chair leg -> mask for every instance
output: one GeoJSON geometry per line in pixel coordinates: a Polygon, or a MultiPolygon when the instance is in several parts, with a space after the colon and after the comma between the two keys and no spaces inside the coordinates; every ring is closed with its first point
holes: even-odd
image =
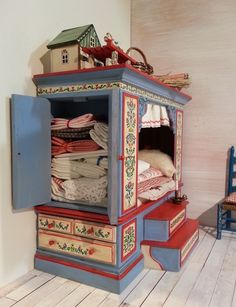
{"type": "Polygon", "coordinates": [[[217,239],[219,240],[221,239],[222,225],[222,208],[221,204],[218,204],[217,211],[217,239]]]}
{"type": "Polygon", "coordinates": [[[230,210],[227,210],[226,216],[227,216],[226,224],[226,228],[229,229],[231,228],[231,222],[227,220],[232,218],[231,217],[232,214],[230,210]]]}

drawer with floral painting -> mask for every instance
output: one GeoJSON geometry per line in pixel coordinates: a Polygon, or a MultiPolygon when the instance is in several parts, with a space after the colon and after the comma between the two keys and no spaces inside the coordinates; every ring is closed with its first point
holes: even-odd
{"type": "Polygon", "coordinates": [[[49,250],[57,253],[61,253],[82,258],[86,258],[88,260],[92,260],[112,265],[116,265],[116,244],[112,243],[109,243],[97,240],[93,240],[85,238],[48,231],[42,230],[38,230],[38,247],[42,249],[49,250]]]}
{"type": "Polygon", "coordinates": [[[47,230],[64,233],[71,234],[73,234],[73,220],[71,219],[60,217],[52,216],[48,215],[38,214],[38,228],[41,229],[47,230]]]}
{"type": "Polygon", "coordinates": [[[107,225],[99,223],[94,223],[81,220],[75,220],[73,230],[74,228],[74,235],[85,237],[93,239],[100,240],[108,242],[116,242],[116,228],[115,226],[107,225]]]}

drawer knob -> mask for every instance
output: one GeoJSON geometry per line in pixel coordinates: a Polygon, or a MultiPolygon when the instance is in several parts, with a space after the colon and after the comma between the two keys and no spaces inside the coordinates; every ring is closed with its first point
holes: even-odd
{"type": "Polygon", "coordinates": [[[53,223],[49,223],[51,224],[48,224],[48,228],[50,229],[53,228],[54,224],[53,223]]]}
{"type": "Polygon", "coordinates": [[[55,241],[54,240],[50,240],[49,243],[50,247],[51,246],[55,244],[55,241]]]}
{"type": "Polygon", "coordinates": [[[118,156],[118,160],[123,161],[124,161],[125,157],[126,156],[120,155],[118,156]]]}

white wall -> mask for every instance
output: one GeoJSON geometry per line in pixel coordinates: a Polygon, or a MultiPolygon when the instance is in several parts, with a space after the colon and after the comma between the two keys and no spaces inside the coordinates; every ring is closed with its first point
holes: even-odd
{"type": "Polygon", "coordinates": [[[236,32],[236,1],[232,0],[164,0],[132,0],[132,45],[142,48],[149,62],[154,65],[156,74],[183,72],[188,72],[192,78],[192,85],[187,91],[194,98],[185,109],[183,155],[184,192],[189,196],[190,202],[188,209],[190,216],[199,218],[203,224],[214,225],[216,220],[216,202],[224,196],[225,186],[225,175],[227,151],[230,145],[236,145],[236,64],[236,42],[235,38],[236,32]]]}
{"type": "MultiPolygon", "coordinates": [[[[13,212],[11,205],[11,168],[9,103],[9,99],[12,93],[31,95],[35,95],[35,88],[31,80],[33,74],[42,73],[42,66],[40,60],[47,50],[45,45],[62,30],[82,25],[93,23],[102,43],[105,32],[110,32],[125,50],[130,46],[130,0],[92,0],[88,1],[76,0],[47,0],[35,1],[29,0],[13,1],[1,0],[0,21],[0,110],[0,120],[1,124],[0,135],[0,174],[0,287],[9,282],[33,268],[33,258],[35,250],[35,213],[31,210],[20,212],[13,212]]],[[[33,171],[37,173],[37,165],[33,171]]]]}

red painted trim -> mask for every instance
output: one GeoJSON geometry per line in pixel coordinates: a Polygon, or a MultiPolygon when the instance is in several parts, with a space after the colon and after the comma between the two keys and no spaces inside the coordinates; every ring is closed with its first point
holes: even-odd
{"type": "Polygon", "coordinates": [[[176,232],[167,242],[148,240],[144,240],[140,243],[146,245],[150,245],[154,247],[168,248],[177,249],[182,249],[195,232],[197,229],[199,224],[197,220],[190,219],[186,219],[185,223],[182,225],[178,232],[176,232]]]}
{"type": "Polygon", "coordinates": [[[137,178],[138,168],[137,170],[138,164],[137,162],[138,158],[138,110],[139,106],[138,101],[138,96],[133,95],[126,92],[123,92],[122,99],[122,156],[125,160],[125,154],[124,149],[125,139],[124,135],[125,119],[124,115],[126,110],[125,98],[128,97],[134,99],[136,102],[136,120],[137,118],[136,127],[136,161],[135,165],[136,181],[135,203],[134,205],[126,210],[124,208],[124,182],[125,164],[123,159],[122,161],[122,189],[121,193],[122,201],[122,208],[121,206],[122,215],[136,208],[137,208],[137,193],[138,185],[137,178]]]}
{"type": "Polygon", "coordinates": [[[133,220],[132,220],[128,223],[122,226],[122,232],[121,230],[122,235],[121,250],[121,261],[123,262],[125,260],[136,251],[137,247],[137,220],[135,219],[133,220]],[[127,255],[124,256],[123,254],[123,250],[124,244],[123,245],[124,232],[125,228],[130,227],[128,226],[134,223],[135,225],[135,245],[134,249],[130,251],[127,255]]]}
{"type": "MultiPolygon", "coordinates": [[[[34,207],[36,213],[40,213],[53,215],[55,216],[64,217],[84,219],[87,221],[97,222],[105,224],[110,223],[107,215],[105,215],[76,210],[71,209],[67,209],[56,207],[52,207],[44,205],[41,205],[34,207]]],[[[132,208],[132,212],[130,212],[127,214],[118,218],[118,222],[117,225],[123,224],[124,223],[135,217],[156,203],[167,197],[173,193],[173,191],[169,191],[165,195],[158,199],[153,201],[144,203],[135,209],[132,208]]]]}
{"type": "Polygon", "coordinates": [[[167,197],[173,193],[173,191],[169,191],[171,192],[168,192],[160,198],[156,200],[144,203],[132,211],[125,215],[121,217],[119,217],[118,222],[118,224],[122,224],[126,222],[140,213],[144,211],[156,203],[162,200],[162,199],[167,197]]]}
{"type": "Polygon", "coordinates": [[[63,260],[56,258],[43,255],[39,254],[41,253],[36,252],[35,257],[36,258],[45,261],[47,261],[55,263],[73,268],[83,270],[88,272],[91,273],[103,276],[109,278],[115,279],[116,280],[120,280],[124,278],[135,266],[137,264],[143,259],[143,255],[142,254],[128,267],[127,268],[122,274],[118,275],[117,275],[96,269],[89,267],[89,266],[77,264],[69,261],[63,260]]]}
{"type": "Polygon", "coordinates": [[[107,70],[114,69],[126,68],[138,74],[143,76],[147,79],[152,81],[153,82],[162,86],[163,87],[168,89],[189,100],[193,98],[187,94],[184,93],[163,83],[149,75],[136,69],[132,66],[124,63],[124,64],[115,65],[109,66],[105,66],[93,68],[84,69],[67,71],[57,72],[42,74],[37,74],[32,77],[36,79],[41,78],[53,76],[67,75],[90,72],[107,70]]]}
{"type": "Polygon", "coordinates": [[[82,211],[70,209],[66,209],[57,207],[52,207],[44,205],[40,205],[35,207],[35,212],[38,213],[49,214],[61,217],[68,217],[76,219],[76,218],[80,219],[84,219],[89,221],[100,222],[105,224],[108,223],[109,225],[109,220],[107,215],[97,214],[98,213],[93,213],[82,211]]]}

